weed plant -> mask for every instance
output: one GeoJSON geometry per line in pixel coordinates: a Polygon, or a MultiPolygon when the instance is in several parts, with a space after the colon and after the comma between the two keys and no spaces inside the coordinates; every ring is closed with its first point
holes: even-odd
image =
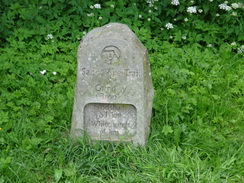
{"type": "Polygon", "coordinates": [[[205,0],[187,1],[168,0],[160,1],[152,0],[148,1],[136,0],[100,1],[82,0],[31,0],[3,0],[0,4],[0,115],[0,182],[78,182],[214,182],[238,183],[244,181],[244,88],[243,3],[236,1],[205,0]],[[79,42],[86,33],[94,27],[101,26],[110,22],[119,22],[127,24],[137,35],[149,51],[155,94],[150,136],[146,148],[134,147],[128,144],[98,143],[94,145],[85,144],[83,140],[75,142],[69,138],[76,74],[76,54],[79,42]]]}

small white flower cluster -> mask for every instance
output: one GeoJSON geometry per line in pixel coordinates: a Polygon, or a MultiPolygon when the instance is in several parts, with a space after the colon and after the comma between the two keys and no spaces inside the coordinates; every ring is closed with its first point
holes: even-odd
{"type": "Polygon", "coordinates": [[[187,39],[187,36],[183,36],[182,39],[185,40],[187,39]]]}
{"type": "Polygon", "coordinates": [[[90,9],[95,9],[93,8],[100,9],[101,9],[101,4],[97,4],[93,5],[90,5],[90,9]]]}
{"type": "Polygon", "coordinates": [[[178,6],[180,4],[179,0],[172,0],[171,3],[173,5],[178,6]]]}
{"type": "Polygon", "coordinates": [[[233,9],[244,8],[244,4],[242,3],[232,3],[231,6],[233,9]]]}
{"type": "Polygon", "coordinates": [[[238,54],[240,54],[244,53],[244,45],[243,45],[239,48],[238,49],[238,54]]]}
{"type": "MultiPolygon", "coordinates": [[[[40,71],[41,74],[43,75],[48,71],[45,70],[40,71]]],[[[56,72],[51,73],[54,75],[55,75],[58,73],[56,72]]]]}
{"type": "Polygon", "coordinates": [[[92,13],[87,14],[88,17],[93,17],[95,15],[92,13]]]}
{"type": "Polygon", "coordinates": [[[234,10],[235,9],[239,8],[239,4],[237,3],[232,3],[231,6],[234,10]]]}
{"type": "Polygon", "coordinates": [[[229,11],[232,9],[231,7],[226,4],[228,3],[223,3],[219,5],[219,8],[224,10],[229,11]]]}
{"type": "Polygon", "coordinates": [[[54,38],[52,34],[48,34],[46,38],[48,40],[49,39],[53,39],[54,38]]]}
{"type": "Polygon", "coordinates": [[[209,48],[213,46],[212,44],[208,44],[207,47],[209,47],[209,48]]]}
{"type": "Polygon", "coordinates": [[[93,6],[97,9],[101,9],[101,4],[96,4],[93,6]]]}
{"type": "Polygon", "coordinates": [[[149,7],[153,7],[154,6],[154,2],[157,2],[159,0],[147,0],[147,2],[149,5],[149,7]]]}
{"type": "Polygon", "coordinates": [[[197,13],[197,11],[196,6],[191,6],[187,8],[187,12],[190,13],[197,13]]]}
{"type": "Polygon", "coordinates": [[[165,26],[168,30],[173,28],[173,24],[171,23],[167,23],[165,26]]]}
{"type": "Polygon", "coordinates": [[[46,70],[44,70],[39,72],[43,75],[46,73],[46,70]]]}
{"type": "Polygon", "coordinates": [[[201,9],[199,9],[198,12],[201,13],[204,11],[201,9]]]}
{"type": "Polygon", "coordinates": [[[237,12],[232,12],[231,15],[233,16],[237,16],[237,12]]]}
{"type": "Polygon", "coordinates": [[[149,7],[152,7],[154,2],[153,0],[147,0],[147,2],[149,5],[149,7]]]}

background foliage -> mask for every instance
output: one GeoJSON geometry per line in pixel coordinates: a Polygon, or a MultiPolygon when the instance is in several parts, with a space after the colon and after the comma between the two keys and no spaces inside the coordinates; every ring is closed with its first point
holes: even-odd
{"type": "Polygon", "coordinates": [[[152,0],[147,1],[143,0],[139,0],[125,1],[121,0],[115,1],[65,0],[44,0],[40,1],[36,0],[24,0],[20,1],[12,0],[4,0],[0,7],[2,16],[1,17],[0,35],[3,42],[12,42],[12,39],[22,41],[31,41],[34,47],[36,42],[44,41],[45,35],[52,33],[57,40],[69,40],[74,41],[78,38],[82,38],[84,31],[89,31],[94,27],[103,25],[109,22],[121,22],[130,26],[139,36],[142,35],[146,39],[151,36],[160,38],[162,40],[172,41],[178,45],[182,45],[190,43],[199,43],[203,45],[211,44],[216,46],[225,43],[237,42],[239,47],[243,42],[243,36],[244,30],[243,21],[243,3],[233,0],[227,2],[226,6],[230,6],[231,10],[220,9],[220,5],[225,3],[221,0],[216,0],[204,1],[200,0],[192,1],[179,1],[180,5],[174,5],[171,0],[158,1],[152,0]],[[187,12],[189,7],[196,7],[197,12],[193,13],[187,12]],[[169,30],[164,26],[170,22],[173,24],[174,28],[169,30]],[[100,8],[94,7],[94,4],[99,4],[100,8]]]}
{"type": "Polygon", "coordinates": [[[0,113],[0,182],[187,182],[244,182],[244,137],[243,133],[244,125],[244,61],[243,57],[244,47],[243,4],[237,1],[178,1],[165,0],[161,1],[125,0],[111,1],[71,0],[20,0],[3,0],[0,4],[0,113]],[[94,27],[101,26],[110,22],[119,22],[127,24],[137,35],[149,51],[155,94],[150,137],[146,148],[137,148],[121,144],[99,144],[90,147],[82,141],[75,143],[69,139],[76,73],[76,53],[79,42],[86,33],[94,27]],[[196,6],[196,13],[190,12],[187,8],[196,6]],[[231,8],[220,9],[222,3],[231,8]]]}

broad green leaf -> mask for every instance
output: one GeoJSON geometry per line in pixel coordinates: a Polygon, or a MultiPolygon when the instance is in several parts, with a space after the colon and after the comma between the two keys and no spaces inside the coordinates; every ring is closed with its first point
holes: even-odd
{"type": "Polygon", "coordinates": [[[163,133],[167,136],[168,134],[173,132],[172,127],[168,125],[164,125],[162,132],[163,133]]]}
{"type": "Polygon", "coordinates": [[[62,171],[63,173],[62,169],[55,169],[54,172],[55,181],[58,182],[60,181],[58,180],[60,180],[62,176],[62,171]]]}

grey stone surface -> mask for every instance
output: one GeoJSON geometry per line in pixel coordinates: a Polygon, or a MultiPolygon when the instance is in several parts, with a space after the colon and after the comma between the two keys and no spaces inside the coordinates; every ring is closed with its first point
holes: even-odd
{"type": "Polygon", "coordinates": [[[115,142],[119,141],[124,142],[131,142],[136,145],[145,146],[149,132],[153,98],[154,93],[152,83],[149,60],[147,51],[140,41],[127,25],[116,23],[111,23],[102,27],[93,29],[84,37],[79,46],[78,51],[77,77],[71,131],[72,135],[81,138],[86,134],[91,141],[102,140],[115,142]]]}

